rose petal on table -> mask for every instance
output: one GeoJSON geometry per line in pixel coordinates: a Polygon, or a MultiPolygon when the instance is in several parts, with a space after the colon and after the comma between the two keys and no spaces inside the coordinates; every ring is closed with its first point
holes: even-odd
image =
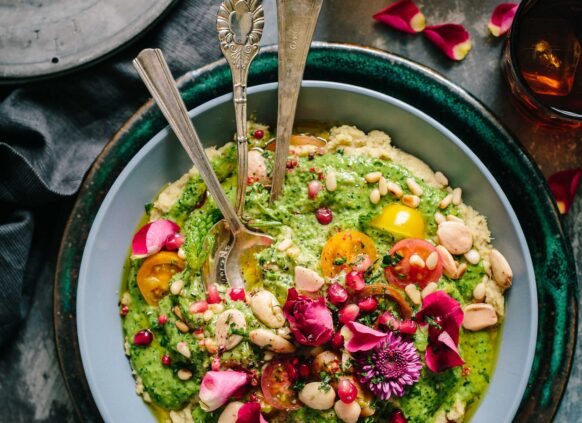
{"type": "Polygon", "coordinates": [[[561,214],[567,214],[573,203],[574,199],[582,174],[582,169],[569,169],[571,170],[566,170],[555,173],[548,178],[548,184],[554,196],[561,214]]]}
{"type": "Polygon", "coordinates": [[[425,27],[425,17],[413,1],[409,0],[400,0],[373,15],[374,19],[389,26],[398,30],[413,34],[422,31],[425,27]]]}
{"type": "Polygon", "coordinates": [[[488,24],[488,28],[492,35],[496,37],[502,36],[508,32],[511,27],[518,5],[517,3],[502,3],[497,6],[492,13],[491,17],[488,24]]]}
{"type": "Polygon", "coordinates": [[[169,220],[161,219],[149,223],[143,226],[134,236],[132,242],[132,256],[135,258],[142,258],[158,252],[164,247],[168,237],[172,236],[179,232],[180,228],[175,222],[169,220]]]}
{"type": "Polygon", "coordinates": [[[466,30],[464,25],[449,23],[440,25],[427,26],[424,31],[425,36],[450,58],[454,60],[461,60],[465,58],[472,46],[470,33],[466,30]]]}

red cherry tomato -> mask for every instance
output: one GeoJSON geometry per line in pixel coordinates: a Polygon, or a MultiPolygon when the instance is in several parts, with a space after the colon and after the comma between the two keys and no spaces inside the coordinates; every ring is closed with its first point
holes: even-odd
{"type": "Polygon", "coordinates": [[[407,239],[397,242],[388,253],[394,257],[396,253],[403,258],[400,261],[392,266],[385,267],[385,277],[389,282],[402,288],[409,284],[417,284],[421,289],[431,282],[438,282],[442,274],[442,261],[435,247],[427,241],[419,239],[407,239]],[[436,253],[436,264],[433,269],[429,269],[427,265],[427,260],[432,253],[436,253]],[[410,263],[410,258],[414,255],[420,256],[425,266],[420,266],[410,263]]]}
{"type": "Polygon", "coordinates": [[[265,401],[275,408],[281,410],[296,410],[301,408],[301,404],[297,397],[297,393],[292,389],[293,382],[292,378],[288,371],[288,364],[292,365],[291,360],[274,360],[267,365],[263,371],[261,379],[261,387],[265,401]]]}

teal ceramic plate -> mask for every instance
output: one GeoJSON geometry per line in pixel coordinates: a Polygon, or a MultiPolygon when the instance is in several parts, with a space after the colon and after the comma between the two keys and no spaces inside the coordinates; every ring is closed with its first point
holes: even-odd
{"type": "MultiPolygon", "coordinates": [[[[487,420],[487,412],[480,421],[510,421],[525,387],[525,393],[515,417],[516,421],[550,421],[559,403],[570,368],[576,329],[576,284],[573,259],[559,223],[558,216],[544,181],[537,169],[504,129],[482,105],[461,89],[432,71],[394,55],[360,47],[316,43],[309,57],[304,79],[346,83],[374,90],[366,107],[370,107],[369,124],[362,115],[353,122],[372,130],[368,125],[378,126],[379,117],[371,117],[376,109],[372,99],[389,95],[391,100],[384,100],[411,115],[424,116],[424,121],[453,141],[457,149],[470,159],[489,182],[482,195],[496,192],[500,213],[482,208],[479,194],[467,200],[489,215],[493,229],[498,215],[506,213],[514,227],[496,226],[501,240],[511,231],[516,236],[507,244],[515,246],[515,262],[521,260],[508,305],[508,313],[526,313],[526,317],[507,318],[500,360],[492,385],[499,374],[505,380],[513,380],[514,392],[503,393],[503,389],[491,389],[482,405],[493,411],[497,402],[487,402],[498,396],[514,395],[515,401],[509,401],[499,419],[487,420]],[[536,322],[536,293],[539,304],[539,319],[534,361],[526,388],[525,383],[534,349],[536,322]],[[522,334],[510,326],[513,321],[522,321],[522,334]],[[530,254],[534,265],[536,289],[530,263],[530,254]]],[[[118,371],[130,373],[126,362],[119,370],[108,357],[121,355],[121,331],[108,338],[111,324],[95,325],[97,319],[111,320],[116,310],[114,292],[101,296],[99,291],[87,291],[89,262],[98,260],[100,248],[96,242],[104,214],[111,213],[115,205],[113,198],[123,184],[135,177],[135,163],[156,148],[160,151],[155,157],[178,144],[162,130],[167,125],[158,110],[148,102],[117,134],[98,159],[85,181],[65,232],[60,254],[55,287],[55,329],[62,369],[77,408],[84,421],[100,419],[85,377],[84,364],[93,393],[106,420],[112,421],[110,410],[121,407],[101,394],[108,377],[101,369],[111,369],[111,380],[118,380],[118,371]],[[95,314],[95,302],[107,305],[103,315],[95,314]],[[77,322],[83,356],[82,364],[77,341],[77,322]],[[78,299],[76,286],[81,279],[78,299]],[[95,347],[106,354],[95,354],[95,347]]],[[[210,113],[220,103],[219,96],[231,91],[230,73],[225,63],[221,61],[187,75],[181,81],[183,95],[190,109],[207,102],[196,113],[210,113]]],[[[250,86],[276,80],[277,63],[275,50],[268,49],[252,64],[250,86]]],[[[224,124],[218,132],[215,121],[200,119],[201,131],[210,144],[224,141],[224,124]]],[[[442,153],[434,149],[414,150],[414,145],[403,146],[428,162],[442,163],[442,153]]],[[[301,114],[306,117],[325,106],[325,96],[312,96],[312,101],[303,103],[301,114]]],[[[128,232],[128,240],[140,212],[134,209],[135,219],[119,228],[119,232],[128,232]]],[[[130,389],[121,390],[120,401],[137,400],[130,389]]],[[[120,270],[108,279],[104,286],[119,286],[120,270]]],[[[344,94],[349,107],[357,107],[358,97],[344,94]]],[[[453,159],[447,171],[461,175],[462,171],[453,159]]],[[[272,104],[273,98],[255,102],[257,111],[261,116],[261,104],[272,104]]],[[[386,124],[391,134],[397,139],[396,125],[386,124]]],[[[187,161],[177,162],[177,173],[187,167],[187,161]]],[[[150,188],[154,194],[161,184],[154,182],[150,188]]],[[[222,116],[231,116],[231,111],[223,106],[222,116]]],[[[341,121],[352,121],[349,115],[336,117],[341,121]]],[[[129,206],[137,199],[126,197],[129,206]]],[[[384,120],[390,121],[389,112],[384,120]]]]}

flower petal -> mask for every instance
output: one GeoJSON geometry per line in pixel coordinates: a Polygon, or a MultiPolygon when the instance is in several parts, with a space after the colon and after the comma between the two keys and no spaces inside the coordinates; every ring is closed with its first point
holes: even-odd
{"type": "Polygon", "coordinates": [[[345,342],[345,347],[348,352],[352,353],[360,351],[368,351],[372,349],[381,341],[388,336],[388,334],[372,329],[367,326],[357,322],[350,322],[345,325],[353,335],[345,342]]]}
{"type": "Polygon", "coordinates": [[[450,23],[448,24],[436,25],[426,27],[424,32],[426,37],[431,41],[449,57],[454,60],[461,60],[465,58],[472,46],[470,33],[462,25],[450,23]]]}
{"type": "Polygon", "coordinates": [[[567,214],[574,201],[574,199],[582,174],[582,169],[572,169],[558,172],[552,175],[548,179],[548,184],[556,200],[560,213],[567,214]]]}
{"type": "Polygon", "coordinates": [[[442,346],[436,347],[430,344],[427,348],[425,355],[425,359],[428,369],[433,372],[437,373],[445,370],[451,368],[463,365],[464,362],[457,352],[442,346]]]}
{"type": "Polygon", "coordinates": [[[201,383],[200,391],[199,395],[201,408],[207,411],[213,411],[225,404],[238,389],[247,384],[248,380],[247,374],[243,372],[233,371],[208,371],[205,375],[201,383]]]}
{"type": "Polygon", "coordinates": [[[492,13],[490,20],[488,24],[488,28],[492,35],[496,37],[502,36],[508,32],[512,24],[518,5],[517,3],[502,3],[497,6],[492,13]]]}
{"type": "Polygon", "coordinates": [[[179,226],[174,222],[169,220],[161,219],[149,223],[143,226],[134,236],[132,242],[132,256],[135,258],[141,258],[158,252],[164,247],[168,237],[172,236],[179,232],[179,226]]]}
{"type": "Polygon", "coordinates": [[[422,32],[425,27],[425,17],[413,1],[409,0],[401,0],[390,5],[384,9],[376,13],[373,17],[376,20],[398,30],[410,33],[422,32]]]}
{"type": "Polygon", "coordinates": [[[311,346],[319,346],[329,341],[333,335],[333,319],[330,311],[325,304],[325,299],[321,297],[314,299],[298,294],[295,288],[288,289],[288,296],[282,311],[289,322],[291,330],[296,340],[301,344],[311,346]]]}
{"type": "Polygon", "coordinates": [[[261,408],[259,402],[247,402],[239,409],[236,421],[236,423],[268,423],[264,418],[261,413],[261,408]]]}

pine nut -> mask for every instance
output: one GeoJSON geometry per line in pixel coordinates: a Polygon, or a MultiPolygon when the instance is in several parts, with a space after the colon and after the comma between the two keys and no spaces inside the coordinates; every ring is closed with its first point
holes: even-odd
{"type": "Polygon", "coordinates": [[[403,195],[401,199],[402,203],[412,208],[414,208],[418,207],[420,203],[420,199],[418,196],[414,195],[403,195]]]}
{"type": "Polygon", "coordinates": [[[184,320],[180,309],[179,306],[175,306],[172,310],[173,310],[173,312],[180,320],[184,320]]]}
{"type": "Polygon", "coordinates": [[[189,328],[188,325],[183,322],[179,320],[175,322],[175,324],[179,331],[183,333],[185,333],[189,332],[189,328]]]}
{"type": "Polygon", "coordinates": [[[420,186],[415,180],[411,178],[407,178],[406,181],[407,185],[409,189],[412,193],[413,194],[417,196],[421,196],[423,192],[422,188],[420,186]]]}
{"type": "Polygon", "coordinates": [[[429,295],[433,293],[437,290],[438,285],[434,282],[430,282],[432,283],[427,284],[421,293],[422,298],[424,298],[429,295]]]}
{"type": "Polygon", "coordinates": [[[485,297],[486,289],[485,284],[481,282],[482,283],[477,284],[474,289],[473,292],[473,298],[478,301],[482,301],[485,297]]]}
{"type": "Polygon", "coordinates": [[[369,183],[373,183],[378,182],[381,176],[382,176],[381,172],[370,172],[364,176],[365,180],[369,183]]]}
{"type": "Polygon", "coordinates": [[[461,204],[462,200],[462,189],[460,188],[456,188],[453,190],[452,199],[452,203],[455,205],[457,205],[461,204]]]}
{"type": "Polygon", "coordinates": [[[428,270],[434,270],[436,267],[438,263],[438,252],[434,251],[430,253],[425,262],[426,266],[428,270]]]}
{"type": "Polygon", "coordinates": [[[464,221],[460,218],[454,215],[447,215],[446,218],[447,221],[454,222],[464,223],[464,221]]]}
{"type": "Polygon", "coordinates": [[[180,259],[184,260],[186,259],[186,255],[184,250],[182,249],[184,248],[179,248],[177,254],[180,259]]]}
{"type": "Polygon", "coordinates": [[[448,207],[451,204],[452,200],[452,194],[448,194],[442,199],[438,206],[440,209],[444,209],[448,207]]]}
{"type": "Polygon", "coordinates": [[[477,265],[479,263],[480,259],[480,254],[474,249],[472,249],[466,253],[464,255],[466,259],[469,263],[473,265],[477,265]]]}
{"type": "Polygon", "coordinates": [[[208,305],[208,309],[212,311],[212,312],[216,314],[220,314],[224,309],[224,305],[220,303],[215,303],[217,304],[210,304],[208,305]]]}
{"type": "Polygon", "coordinates": [[[441,213],[440,212],[436,212],[434,216],[435,220],[437,224],[437,225],[446,221],[446,217],[441,213]]]}
{"type": "Polygon", "coordinates": [[[437,182],[444,186],[447,186],[448,184],[448,179],[442,172],[438,171],[434,175],[437,182]]]}
{"type": "Polygon", "coordinates": [[[327,174],[326,179],[326,189],[331,192],[335,191],[337,188],[337,180],[335,172],[332,171],[327,174]]]}
{"type": "Polygon", "coordinates": [[[264,354],[264,361],[271,361],[274,357],[274,353],[270,351],[266,351],[264,354]]]}
{"type": "Polygon", "coordinates": [[[279,243],[277,247],[277,250],[280,251],[285,251],[292,246],[292,241],[289,239],[285,239],[279,243]]]}
{"type": "Polygon", "coordinates": [[[407,295],[413,303],[417,305],[421,304],[421,294],[415,284],[409,284],[405,286],[405,291],[407,295]]]}
{"type": "Polygon", "coordinates": [[[184,286],[184,284],[183,280],[179,279],[175,281],[170,285],[170,292],[174,295],[179,295],[184,286]]]}
{"type": "Polygon", "coordinates": [[[400,198],[403,194],[403,190],[397,183],[390,181],[387,183],[387,188],[390,193],[394,196],[398,198],[400,198]]]}
{"type": "Polygon", "coordinates": [[[418,268],[422,269],[425,267],[425,263],[423,259],[417,254],[412,254],[409,259],[409,264],[412,266],[418,267],[418,268]]]}
{"type": "Polygon", "coordinates": [[[214,316],[214,312],[210,310],[206,310],[203,314],[203,318],[206,322],[210,321],[213,317],[214,316]]]}
{"type": "Polygon", "coordinates": [[[189,380],[191,379],[193,375],[191,371],[186,369],[180,369],[177,373],[178,378],[183,381],[189,380]]]}
{"type": "Polygon", "coordinates": [[[458,266],[457,270],[456,279],[459,279],[463,276],[467,269],[467,265],[466,263],[462,263],[458,266]]]}
{"type": "Polygon", "coordinates": [[[378,204],[380,200],[381,196],[379,190],[375,188],[375,189],[372,190],[370,194],[370,201],[374,204],[378,204]]]}
{"type": "Polygon", "coordinates": [[[187,358],[191,358],[191,352],[186,342],[179,342],[176,346],[176,350],[182,355],[187,358]]]}
{"type": "Polygon", "coordinates": [[[217,349],[216,344],[213,338],[207,338],[204,340],[204,344],[206,348],[209,353],[213,354],[217,352],[217,349]]]}
{"type": "Polygon", "coordinates": [[[456,279],[457,271],[457,265],[454,259],[451,254],[446,248],[441,245],[437,245],[436,249],[442,261],[443,265],[443,271],[446,276],[452,279],[456,279]]]}
{"type": "Polygon", "coordinates": [[[381,196],[383,196],[387,195],[388,191],[388,183],[386,179],[382,176],[383,177],[380,177],[378,184],[378,188],[381,196]]]}

